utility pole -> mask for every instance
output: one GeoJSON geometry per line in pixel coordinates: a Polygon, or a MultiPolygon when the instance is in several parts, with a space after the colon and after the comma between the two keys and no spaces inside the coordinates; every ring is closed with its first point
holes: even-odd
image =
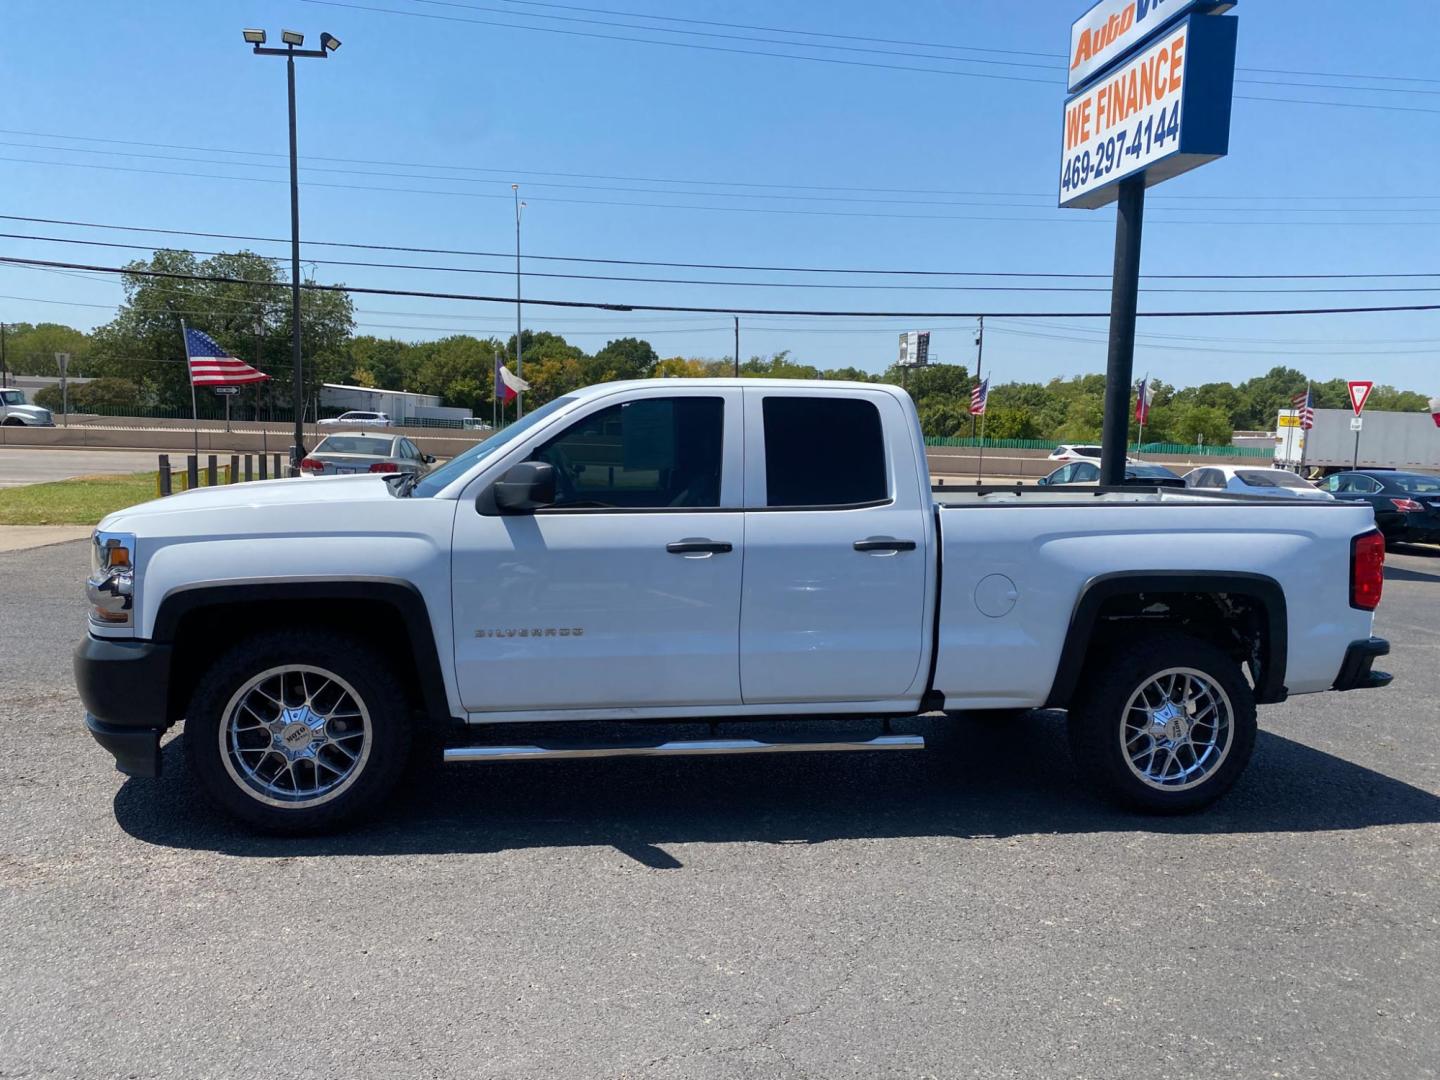
{"type": "Polygon", "coordinates": [[[1143,174],[1119,182],[1115,252],[1103,427],[1100,485],[1119,486],[1123,481],[1128,445],[1128,431],[1133,369],[1140,261],[1146,181],[1143,174]]]}
{"type": "Polygon", "coordinates": [[[8,379],[8,368],[6,360],[5,327],[4,323],[0,321],[0,387],[6,386],[8,379]]]}
{"type": "Polygon", "coordinates": [[[740,339],[739,320],[738,315],[734,317],[734,338],[735,342],[734,363],[734,374],[736,378],[740,378],[740,339]]]}
{"type": "MultiPolygon", "coordinates": [[[[984,315],[980,315],[979,320],[979,327],[976,339],[977,351],[976,371],[975,376],[978,384],[982,379],[983,373],[984,315]]],[[[977,419],[972,412],[972,439],[976,437],[976,429],[977,419]]]]}
{"type": "MultiPolygon", "coordinates": [[[[523,379],[523,358],[521,320],[522,316],[521,287],[521,224],[522,212],[526,205],[518,199],[518,184],[512,184],[515,204],[516,256],[516,377],[523,379]]],[[[517,390],[517,406],[516,419],[523,417],[523,390],[517,390]]]]}

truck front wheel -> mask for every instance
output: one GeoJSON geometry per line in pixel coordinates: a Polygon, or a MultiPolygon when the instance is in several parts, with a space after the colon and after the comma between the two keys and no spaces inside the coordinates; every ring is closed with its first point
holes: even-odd
{"type": "Polygon", "coordinates": [[[1093,673],[1083,683],[1068,719],[1071,754],[1082,776],[1105,795],[1130,807],[1154,813],[1183,813],[1207,806],[1226,792],[1249,762],[1257,732],[1254,695],[1237,662],[1209,642],[1174,631],[1118,640],[1103,652],[1093,673]]]}
{"type": "Polygon", "coordinates": [[[187,712],[184,742],[189,765],[207,796],[220,808],[248,824],[267,831],[298,833],[335,828],[376,807],[389,793],[404,767],[410,740],[406,699],[390,666],[369,645],[325,630],[299,630],[262,633],[233,646],[202,676],[187,712]]]}

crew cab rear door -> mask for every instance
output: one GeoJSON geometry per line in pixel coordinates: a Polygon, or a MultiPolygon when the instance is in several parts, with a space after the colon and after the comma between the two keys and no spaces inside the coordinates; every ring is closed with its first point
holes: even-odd
{"type": "Polygon", "coordinates": [[[740,675],[744,704],[896,700],[919,693],[928,632],[927,616],[933,564],[933,509],[912,406],[881,389],[765,386],[745,387],[745,551],[740,633],[740,675]]]}

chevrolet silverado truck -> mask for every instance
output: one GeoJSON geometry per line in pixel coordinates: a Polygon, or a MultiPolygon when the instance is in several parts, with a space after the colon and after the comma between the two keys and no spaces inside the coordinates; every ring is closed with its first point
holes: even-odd
{"type": "Polygon", "coordinates": [[[1371,631],[1383,584],[1384,545],[1368,506],[1138,489],[969,489],[935,498],[914,403],[899,387],[827,382],[669,379],[599,385],[558,398],[422,477],[372,475],[249,483],[181,493],[109,515],[94,534],[88,631],[74,665],[89,730],[128,775],[159,776],[161,735],[183,720],[187,767],[220,808],[259,829],[299,832],[334,827],[382,804],[415,746],[441,747],[446,762],[542,762],[553,758],[923,748],[923,737],[893,731],[895,718],[1064,709],[1077,770],[1102,792],[1143,811],[1193,811],[1225,793],[1249,761],[1258,706],[1296,695],[1383,686],[1391,678],[1371,666],[1389,647],[1371,631]],[[710,721],[710,738],[659,740],[652,721],[710,721]],[[515,724],[553,737],[515,739],[515,724]],[[721,720],[746,737],[719,737],[721,720]]]}

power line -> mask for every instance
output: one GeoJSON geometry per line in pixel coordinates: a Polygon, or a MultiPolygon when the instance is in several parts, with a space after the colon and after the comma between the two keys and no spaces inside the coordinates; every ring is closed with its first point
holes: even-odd
{"type": "Polygon", "coordinates": [[[576,37],[656,45],[666,47],[732,54],[764,56],[854,67],[928,73],[1055,86],[1057,80],[981,72],[965,72],[952,69],[920,67],[832,57],[818,57],[688,42],[676,42],[553,27],[534,26],[454,15],[398,10],[336,0],[302,0],[311,4],[423,19],[488,26],[576,37]]]}
{"type": "MultiPolygon", "coordinates": [[[[913,51],[917,48],[934,48],[926,43],[907,42],[908,50],[900,51],[861,46],[835,45],[818,42],[799,42],[698,30],[687,30],[582,17],[519,12],[452,0],[410,0],[414,3],[500,15],[511,18],[542,19],[631,30],[777,45],[793,48],[820,49],[887,56],[897,56],[961,64],[980,64],[1057,71],[1056,85],[1060,82],[1059,73],[1065,70],[1064,60],[1041,64],[1009,60],[988,60],[913,51]]],[[[1374,92],[1440,94],[1440,91],[1389,87],[1356,87],[1277,80],[1238,78],[1236,82],[1247,83],[1374,92]]],[[[726,26],[731,29],[748,29],[771,33],[805,34],[806,32],[739,26],[694,20],[674,20],[645,15],[566,6],[565,10],[584,11],[657,21],[674,21],[697,25],[726,26]]],[[[551,28],[526,25],[503,24],[517,29],[546,30],[551,28]]],[[[1312,77],[1337,78],[1364,78],[1312,72],[1312,77]]],[[[395,11],[396,15],[423,16],[421,12],[395,11]]],[[[664,44],[668,42],[645,39],[647,43],[664,44]]],[[[1415,79],[1405,81],[1432,82],[1436,80],[1415,79]]],[[[1286,74],[1270,71],[1263,74],[1286,74]]],[[[530,5],[552,7],[547,4],[530,5]]]]}
{"type": "MultiPolygon", "coordinates": [[[[553,204],[675,210],[687,210],[728,213],[929,221],[970,221],[1042,225],[1065,224],[1110,224],[1106,217],[1086,215],[1046,218],[985,215],[905,214],[870,211],[840,211],[641,202],[637,201],[555,198],[546,196],[543,201],[553,204]]],[[[1294,221],[1171,219],[1150,218],[1150,224],[1169,226],[1203,226],[1352,227],[1407,227],[1440,225],[1440,221],[1294,221]]],[[[223,180],[282,185],[286,179],[191,172],[77,162],[36,160],[27,158],[0,157],[0,161],[32,165],[194,178],[211,181],[223,180]]],[[[491,193],[304,181],[301,186],[318,188],[463,198],[503,199],[507,196],[491,193]]]]}
{"type": "MultiPolygon", "coordinates": [[[[535,26],[453,15],[391,9],[340,0],[301,0],[309,4],[415,18],[481,25],[543,33],[645,44],[665,47],[768,57],[808,62],[945,75],[957,77],[1032,83],[1055,87],[1063,85],[1059,79],[1042,79],[988,72],[960,71],[955,69],[909,66],[834,57],[822,57],[686,42],[667,41],[554,27],[535,26]]],[[[1326,102],[1309,99],[1290,99],[1267,97],[1252,97],[1239,99],[1320,105],[1344,105],[1348,107],[1413,112],[1440,113],[1439,109],[1373,104],[1326,102]]],[[[1378,88],[1326,86],[1339,91],[1370,92],[1378,88]]],[[[957,58],[946,58],[945,62],[955,63],[978,62],[957,58]]],[[[790,47],[806,47],[802,43],[781,43],[790,47]]],[[[751,39],[762,43],[777,44],[763,39],[751,39]]],[[[832,48],[836,46],[809,46],[832,48]]],[[[886,54],[886,50],[873,50],[886,54]]]]}
{"type": "MultiPolygon", "coordinates": [[[[973,319],[983,315],[988,318],[1085,318],[1108,319],[1111,312],[879,311],[779,309],[652,304],[527,298],[526,302],[534,306],[631,312],[635,311],[774,316],[812,316],[834,318],[874,318],[973,319]]],[[[1336,307],[1140,312],[1141,317],[1160,318],[1271,317],[1425,311],[1440,310],[1440,304],[1409,304],[1401,305],[1351,306],[1336,307]]],[[[288,283],[256,281],[224,275],[206,275],[0,256],[0,264],[60,268],[152,278],[202,281],[270,288],[289,288],[288,283]]],[[[373,295],[412,296],[437,299],[514,305],[515,297],[455,293],[308,282],[301,285],[306,290],[373,295]]]]}
{"type": "MultiPolygon", "coordinates": [[[[778,289],[813,289],[859,291],[924,291],[1032,293],[1110,293],[1109,286],[1041,285],[1022,285],[884,284],[862,283],[749,281],[539,272],[529,272],[525,277],[543,279],[778,289]]],[[[1440,287],[1412,286],[1318,288],[1270,288],[1156,287],[1142,286],[1141,291],[1149,293],[1191,294],[1362,294],[1385,293],[1438,293],[1440,287]]],[[[510,277],[510,271],[498,269],[368,261],[311,259],[315,265],[472,274],[510,277]]],[[[103,241],[0,232],[0,238],[116,249],[154,251],[154,246],[103,241]]],[[[215,257],[231,253],[194,249],[191,254],[215,257]]],[[[264,258],[277,259],[281,257],[260,255],[264,258]]]]}
{"type": "MultiPolygon", "coordinates": [[[[580,11],[695,25],[706,25],[765,32],[922,47],[981,52],[990,54],[1029,56],[1063,62],[1068,58],[1062,53],[1014,50],[926,41],[897,40],[867,36],[751,25],[633,12],[618,11],[534,0],[503,0],[507,3],[521,6],[580,11]]],[[[1238,67],[1237,71],[1310,77],[1343,78],[1379,81],[1408,81],[1440,83],[1440,79],[1386,75],[1300,71],[1280,69],[1238,67]]],[[[415,2],[432,2],[432,0],[415,0],[415,2]]]]}
{"type": "MultiPolygon", "coordinates": [[[[1024,272],[1014,271],[953,271],[787,266],[686,262],[543,255],[526,255],[531,261],[553,261],[605,265],[648,266],[676,269],[696,269],[726,271],[921,277],[1010,278],[1071,280],[1110,280],[1109,273],[1024,272]]],[[[288,238],[128,225],[5,214],[0,214],[0,220],[96,229],[260,243],[289,243],[288,238]]],[[[1143,277],[1150,280],[1410,280],[1440,277],[1439,270],[1432,272],[1257,274],[1147,274],[1143,277]]],[[[503,252],[315,240],[304,240],[307,246],[476,257],[513,258],[513,252],[503,252]]],[[[153,250],[153,245],[105,245],[153,250]]]]}
{"type": "MultiPolygon", "coordinates": [[[[715,192],[699,190],[673,191],[594,184],[535,182],[532,186],[565,190],[589,190],[638,194],[800,202],[865,203],[900,206],[952,206],[1052,210],[1053,206],[1038,206],[1026,203],[956,200],[874,198],[866,196],[771,194],[752,192],[715,192]]],[[[0,140],[0,145],[22,149],[192,163],[260,169],[284,169],[289,166],[279,163],[246,163],[195,157],[48,145],[0,140]]],[[[1411,214],[1436,212],[1440,207],[1331,207],[1209,207],[1205,209],[1235,214],[1280,212],[1302,214],[1411,214]]],[[[436,176],[422,174],[302,166],[302,171],[365,177],[398,178],[474,184],[505,184],[505,180],[436,176]]],[[[1164,207],[1179,212],[1191,212],[1187,207],[1164,207]]],[[[1042,196],[1024,195],[1007,197],[1037,198],[1042,196]]]]}
{"type": "MultiPolygon", "coordinates": [[[[790,184],[715,180],[704,178],[655,177],[551,171],[497,169],[442,163],[305,155],[300,160],[395,167],[433,169],[491,174],[503,177],[507,183],[516,177],[537,176],[644,183],[689,185],[889,194],[1009,197],[1054,200],[1055,192],[1028,192],[790,184]]],[[[1151,201],[1361,201],[1392,200],[1397,201],[1440,200],[1438,193],[1406,195],[1369,194],[1353,195],[1305,195],[1278,193],[1253,196],[1152,193],[1146,197],[1151,201]]],[[[0,128],[0,134],[60,140],[258,157],[288,160],[287,153],[144,141],[0,128]]],[[[215,162],[219,164],[246,165],[239,162],[215,162]]],[[[43,147],[52,150],[68,150],[63,147],[43,147]]]]}

